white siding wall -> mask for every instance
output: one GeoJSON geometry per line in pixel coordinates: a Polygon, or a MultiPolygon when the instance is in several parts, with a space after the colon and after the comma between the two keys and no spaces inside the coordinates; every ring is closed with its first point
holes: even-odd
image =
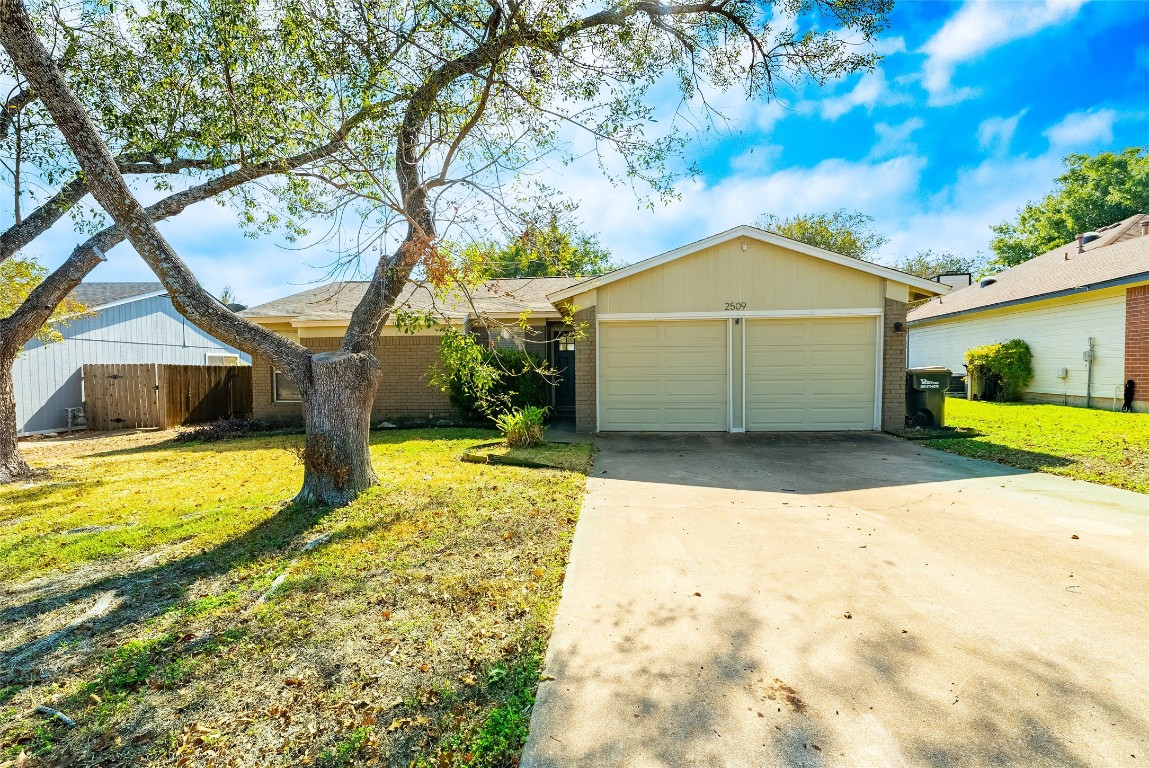
{"type": "Polygon", "coordinates": [[[1093,292],[1073,297],[1019,305],[1008,309],[979,313],[935,324],[912,327],[909,332],[909,366],[944,365],[957,374],[964,374],[964,353],[968,348],[1018,338],[1026,341],[1034,355],[1034,379],[1027,391],[1038,394],[1080,396],[1086,395],[1087,365],[1082,356],[1092,336],[1096,342],[1092,393],[1097,398],[1112,398],[1115,388],[1124,384],[1125,292],[1123,288],[1093,292]],[[1069,368],[1069,377],[1063,381],[1056,375],[1061,367],[1069,368]]]}
{"type": "Polygon", "coordinates": [[[207,353],[236,353],[246,363],[250,363],[250,356],[223,344],[185,320],[174,308],[169,297],[155,297],[102,309],[95,317],[78,320],[62,330],[64,341],[46,345],[36,340],[29,342],[15,362],[13,371],[16,397],[18,434],[66,428],[65,408],[82,405],[81,369],[84,363],[148,363],[205,365],[207,353]]]}

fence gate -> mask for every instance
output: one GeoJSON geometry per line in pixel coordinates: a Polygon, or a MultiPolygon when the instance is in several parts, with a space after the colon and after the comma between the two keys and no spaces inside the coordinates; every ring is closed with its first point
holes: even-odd
{"type": "Polygon", "coordinates": [[[250,415],[252,408],[251,366],[209,366],[142,364],[85,364],[83,370],[85,412],[90,429],[99,431],[144,428],[170,428],[176,426],[250,415]]]}
{"type": "Polygon", "coordinates": [[[85,410],[89,429],[101,431],[108,430],[155,427],[163,423],[163,409],[160,398],[159,366],[154,364],[84,364],[83,371],[85,410]]]}

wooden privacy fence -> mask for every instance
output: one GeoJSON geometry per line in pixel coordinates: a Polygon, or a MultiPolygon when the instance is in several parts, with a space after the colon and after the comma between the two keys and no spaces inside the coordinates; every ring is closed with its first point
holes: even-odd
{"type": "Polygon", "coordinates": [[[83,371],[85,413],[89,429],[100,431],[139,428],[166,428],[250,415],[252,411],[252,368],[248,366],[206,366],[150,364],[84,364],[83,371]]]}

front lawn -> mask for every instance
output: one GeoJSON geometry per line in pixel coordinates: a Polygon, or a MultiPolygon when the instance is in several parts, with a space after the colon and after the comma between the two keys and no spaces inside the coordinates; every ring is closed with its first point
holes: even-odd
{"type": "Polygon", "coordinates": [[[445,429],[375,433],[371,452],[383,484],[341,510],[287,505],[301,478],[299,435],[262,436],[209,444],[176,444],[157,434],[26,445],[29,460],[49,473],[43,480],[0,490],[0,763],[24,753],[38,758],[30,764],[336,766],[351,765],[512,766],[522,745],[585,482],[581,472],[464,463],[457,458],[466,448],[493,438],[486,430],[445,429]],[[44,704],[77,721],[73,729],[34,709],[44,704]]]}
{"type": "Polygon", "coordinates": [[[981,436],[964,439],[926,440],[923,444],[962,455],[990,460],[1025,469],[1052,473],[1149,494],[1149,414],[1129,414],[1056,405],[982,402],[946,398],[946,425],[976,430],[981,436]]]}

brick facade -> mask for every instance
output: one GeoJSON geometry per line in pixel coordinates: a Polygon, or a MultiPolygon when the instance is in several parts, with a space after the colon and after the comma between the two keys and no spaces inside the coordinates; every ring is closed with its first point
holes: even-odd
{"type": "Polygon", "coordinates": [[[887,431],[904,428],[905,424],[905,373],[907,362],[907,333],[904,329],[907,315],[907,304],[886,298],[884,306],[884,324],[882,336],[883,354],[882,429],[887,431]],[[894,331],[894,324],[901,322],[903,329],[900,333],[894,331]]]}
{"type": "Polygon", "coordinates": [[[1135,410],[1141,412],[1149,411],[1149,285],[1128,288],[1126,293],[1125,344],[1125,380],[1135,380],[1135,410]]]}
{"type": "Polygon", "coordinates": [[[595,307],[575,312],[574,318],[577,325],[581,327],[583,334],[575,343],[575,409],[576,431],[582,433],[594,433],[597,429],[597,366],[596,313],[595,307]]]}
{"type": "MultiPolygon", "coordinates": [[[[453,419],[455,414],[447,395],[430,384],[431,370],[438,362],[439,336],[430,334],[389,336],[381,337],[377,344],[377,354],[383,366],[383,376],[372,410],[372,421],[408,422],[453,419]]],[[[271,364],[258,356],[253,359],[253,413],[255,418],[279,422],[298,422],[303,418],[300,403],[274,403],[271,364]]],[[[305,347],[316,351],[337,350],[342,339],[333,337],[302,340],[305,347]]]]}

